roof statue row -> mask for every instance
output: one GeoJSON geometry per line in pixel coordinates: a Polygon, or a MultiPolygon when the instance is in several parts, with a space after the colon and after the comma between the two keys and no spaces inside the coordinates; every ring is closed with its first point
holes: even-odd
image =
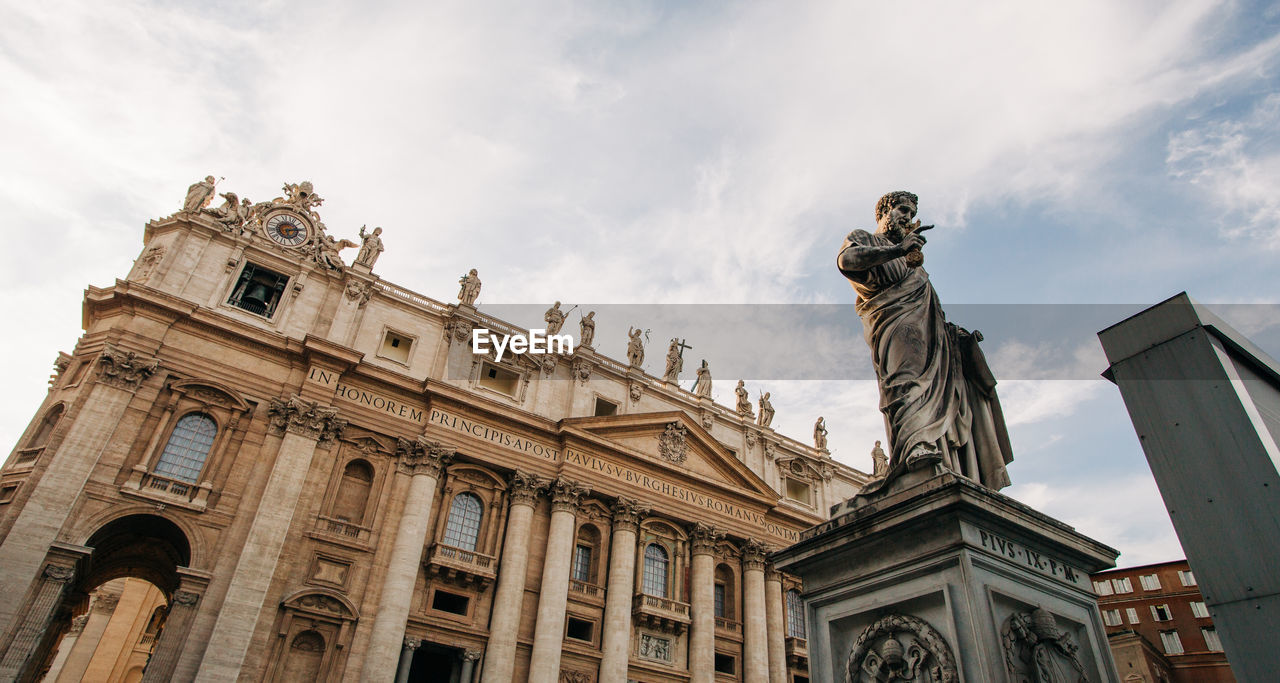
{"type": "Polygon", "coordinates": [[[329,235],[315,210],[324,201],[309,181],[283,184],[284,197],[278,197],[270,201],[254,203],[248,198],[240,198],[233,192],[216,193],[216,179],[211,175],[189,186],[181,211],[191,215],[202,215],[210,218],[228,232],[234,232],[247,239],[263,235],[283,246],[298,249],[323,268],[341,274],[346,266],[340,255],[341,250],[351,247],[359,248],[352,265],[371,270],[384,249],[381,226],[366,233],[367,225],[358,229],[359,243],[349,239],[336,239],[329,235]],[[281,215],[285,212],[293,212],[310,220],[315,226],[314,234],[306,225],[281,215]],[[224,199],[222,206],[208,208],[216,194],[224,199]]]}

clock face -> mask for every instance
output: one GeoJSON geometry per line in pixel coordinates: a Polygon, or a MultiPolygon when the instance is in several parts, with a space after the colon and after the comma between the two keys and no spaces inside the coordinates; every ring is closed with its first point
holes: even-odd
{"type": "Polygon", "coordinates": [[[270,217],[266,222],[265,228],[269,237],[280,244],[291,247],[295,247],[304,243],[308,237],[308,230],[305,224],[298,218],[286,213],[281,213],[270,217]]]}

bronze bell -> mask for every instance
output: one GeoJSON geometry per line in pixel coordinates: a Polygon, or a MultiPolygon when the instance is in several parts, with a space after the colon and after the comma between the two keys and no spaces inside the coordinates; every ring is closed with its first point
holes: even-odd
{"type": "Polygon", "coordinates": [[[241,300],[245,303],[255,305],[264,309],[267,307],[269,294],[266,285],[260,282],[251,282],[246,293],[241,300]]]}

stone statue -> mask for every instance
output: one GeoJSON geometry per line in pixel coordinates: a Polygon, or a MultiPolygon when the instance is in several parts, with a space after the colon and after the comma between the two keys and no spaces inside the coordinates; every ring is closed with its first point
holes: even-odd
{"type": "Polygon", "coordinates": [[[705,359],[701,361],[701,366],[696,371],[696,379],[692,392],[699,397],[711,398],[712,390],[712,376],[707,362],[705,359]]]}
{"type": "Polygon", "coordinates": [[[547,335],[554,335],[558,334],[564,322],[565,316],[564,312],[560,310],[560,302],[556,301],[551,308],[547,310],[544,316],[544,320],[546,324],[545,330],[547,335]]]}
{"type": "Polygon", "coordinates": [[[918,197],[902,190],[884,195],[876,204],[877,233],[855,230],[847,236],[836,261],[840,272],[851,282],[857,294],[856,306],[873,359],[881,395],[880,405],[889,431],[890,452],[887,475],[863,488],[862,494],[875,493],[904,472],[937,464],[949,467],[995,490],[1010,484],[1005,467],[1013,458],[995,387],[995,381],[977,344],[981,336],[948,323],[925,270],[912,265],[923,260],[906,258],[911,252],[919,252],[925,241],[917,214],[918,197]]]}
{"type": "Polygon", "coordinates": [[[739,415],[744,418],[755,418],[749,397],[749,393],[745,386],[744,380],[739,380],[735,389],[737,401],[736,408],[739,415]]]}
{"type": "Polygon", "coordinates": [[[365,229],[368,226],[362,226],[359,230],[359,235],[362,241],[359,251],[353,263],[362,265],[372,269],[381,252],[384,251],[384,246],[380,236],[382,228],[376,226],[370,234],[366,234],[365,229]]]}
{"type": "Polygon", "coordinates": [[[228,192],[219,194],[224,200],[223,205],[214,209],[204,209],[205,213],[209,214],[222,224],[224,229],[230,231],[243,225],[247,217],[247,199],[245,200],[246,204],[242,204],[235,192],[228,192]]]}
{"type": "Polygon", "coordinates": [[[482,284],[478,276],[477,269],[473,268],[468,273],[463,275],[459,281],[461,288],[458,297],[461,304],[470,306],[474,306],[477,299],[480,293],[482,284]]]}
{"type": "Polygon", "coordinates": [[[322,266],[340,273],[344,271],[345,266],[339,253],[341,249],[359,246],[349,239],[336,240],[327,234],[320,233],[313,243],[312,254],[315,261],[322,266]]]}
{"type": "Polygon", "coordinates": [[[1042,607],[1026,612],[1014,613],[1007,618],[1001,630],[1001,642],[1004,649],[1006,669],[1011,680],[1041,683],[1073,683],[1087,680],[1084,666],[1079,657],[1079,648],[1069,632],[1057,629],[1055,617],[1042,607]]]}
{"type": "Polygon", "coordinates": [[[824,418],[820,416],[815,423],[814,427],[813,436],[816,448],[820,451],[827,451],[828,447],[827,443],[828,431],[825,424],[824,418]]]}
{"type": "Polygon", "coordinates": [[[770,401],[771,396],[771,392],[766,392],[759,398],[759,414],[757,424],[762,427],[770,427],[773,418],[775,413],[770,401]]]}
{"type": "Polygon", "coordinates": [[[876,478],[881,478],[887,474],[888,468],[888,458],[881,446],[881,441],[878,440],[874,442],[874,446],[871,452],[871,456],[873,461],[873,476],[876,478]]]}
{"type": "Polygon", "coordinates": [[[594,310],[586,314],[580,321],[580,337],[579,346],[591,347],[594,337],[595,331],[594,310]]]}
{"type": "Polygon", "coordinates": [[[678,383],[678,376],[683,368],[682,350],[686,347],[677,338],[673,338],[670,343],[666,358],[666,366],[664,372],[664,381],[673,384],[678,383]]]}
{"type": "Polygon", "coordinates": [[[286,194],[286,198],[279,198],[277,202],[288,203],[305,212],[313,213],[312,209],[323,204],[323,198],[314,192],[313,186],[310,181],[304,181],[300,183],[284,183],[282,189],[286,194]]]}
{"type": "Polygon", "coordinates": [[[190,185],[183,204],[183,210],[190,213],[195,213],[199,212],[209,205],[215,194],[215,178],[210,175],[203,180],[190,185]]]}
{"type": "Polygon", "coordinates": [[[627,351],[628,360],[630,365],[635,367],[639,367],[643,364],[644,356],[644,345],[641,337],[643,330],[629,327],[628,335],[629,339],[627,351]]]}

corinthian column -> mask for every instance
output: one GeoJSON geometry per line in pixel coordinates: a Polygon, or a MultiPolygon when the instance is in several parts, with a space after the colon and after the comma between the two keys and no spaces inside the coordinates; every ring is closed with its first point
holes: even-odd
{"type": "Polygon", "coordinates": [[[781,573],[770,565],[765,570],[765,592],[770,683],[787,683],[787,675],[783,618],[785,608],[783,601],[781,573]]]}
{"type": "Polygon", "coordinates": [[[535,629],[529,679],[529,683],[558,683],[571,561],[570,555],[574,539],[576,511],[590,489],[562,476],[551,485],[552,509],[535,629]]]}
{"type": "Polygon", "coordinates": [[[98,359],[96,383],[90,388],[90,394],[71,424],[56,453],[43,455],[48,466],[0,546],[0,608],[0,650],[7,638],[14,637],[14,618],[23,619],[21,597],[26,594],[33,581],[41,581],[41,565],[63,526],[101,453],[113,440],[115,428],[121,421],[129,403],[144,381],[159,369],[159,362],[107,344],[98,359]]]}
{"type": "Polygon", "coordinates": [[[744,595],[744,680],[748,683],[767,683],[769,678],[769,648],[767,638],[764,577],[765,559],[768,549],[764,544],[754,539],[750,539],[743,545],[742,552],[744,595]]]}
{"type": "Polygon", "coordinates": [[[509,683],[513,677],[517,637],[526,579],[530,530],[533,512],[539,493],[545,487],[535,476],[517,471],[510,478],[509,494],[510,500],[506,532],[490,621],[490,633],[482,676],[482,683],[509,683]]]}
{"type": "Polygon", "coordinates": [[[627,679],[631,630],[631,605],[634,588],[634,580],[638,524],[649,509],[633,500],[620,497],[611,509],[613,513],[612,536],[602,639],[602,659],[599,676],[600,683],[626,683],[627,679]]]}
{"type": "Polygon", "coordinates": [[[692,549],[691,588],[691,620],[689,645],[689,667],[692,683],[711,683],[715,680],[714,661],[714,624],[714,557],[715,545],[724,535],[713,527],[700,522],[693,527],[690,534],[692,549]]]}
{"type": "Polygon", "coordinates": [[[400,519],[380,594],[362,674],[361,680],[383,683],[395,677],[413,592],[429,527],[433,499],[439,477],[444,467],[453,456],[453,450],[441,444],[419,437],[415,442],[399,439],[397,451],[399,475],[411,477],[403,514],[400,519]]]}
{"type": "Polygon", "coordinates": [[[24,612],[19,615],[13,637],[0,662],[0,681],[26,680],[35,673],[30,669],[39,663],[33,656],[40,641],[52,623],[55,612],[62,601],[76,573],[76,567],[85,561],[92,549],[86,547],[68,545],[55,541],[47,554],[31,600],[26,603],[24,612]]]}
{"type": "Polygon", "coordinates": [[[237,680],[272,579],[275,575],[281,549],[296,509],[305,476],[317,447],[329,448],[345,427],[346,421],[338,418],[336,409],[294,395],[288,400],[272,399],[268,412],[272,430],[283,435],[275,461],[259,503],[212,632],[196,680],[202,683],[237,680]]]}

